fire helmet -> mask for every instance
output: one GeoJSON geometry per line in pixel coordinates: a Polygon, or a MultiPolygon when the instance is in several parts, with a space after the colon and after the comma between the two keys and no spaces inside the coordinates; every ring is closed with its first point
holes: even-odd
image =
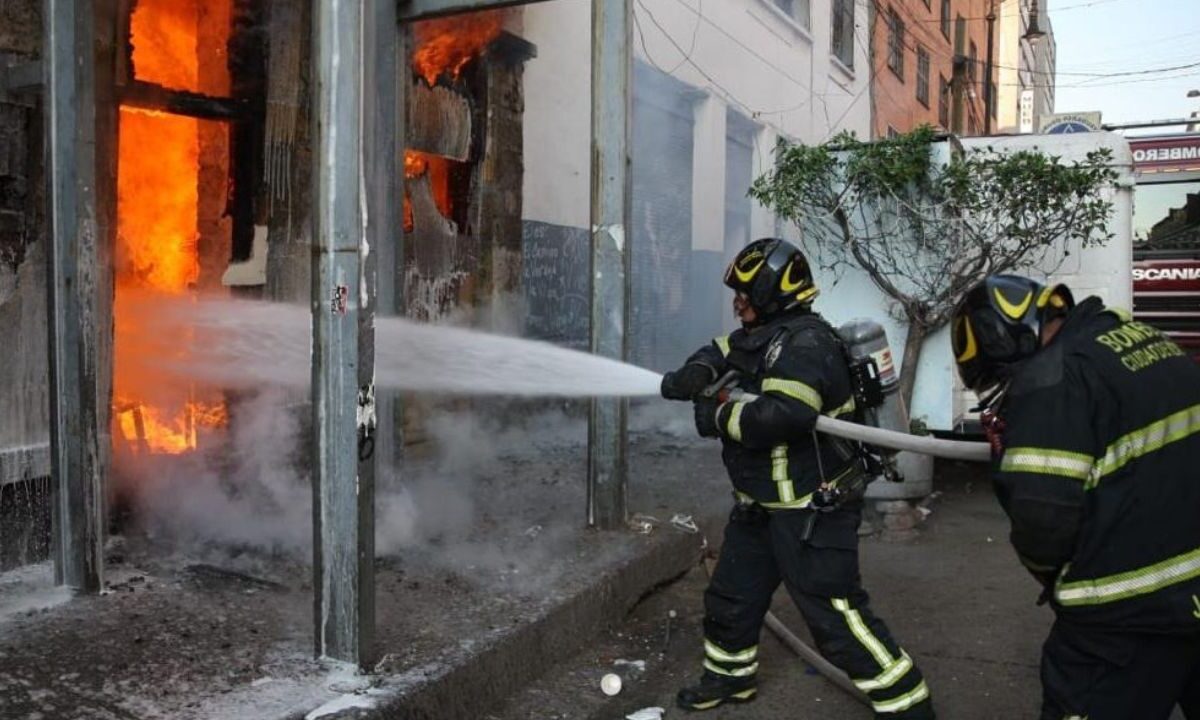
{"type": "Polygon", "coordinates": [[[766,238],[753,241],[740,251],[727,268],[723,282],[736,292],[745,293],[751,306],[762,320],[766,320],[779,313],[798,305],[810,305],[819,292],[814,282],[808,261],[799,249],[787,241],[776,238],[766,238]]]}
{"type": "Polygon", "coordinates": [[[1033,280],[1013,275],[993,275],[970,289],[954,310],[951,321],[951,342],[959,374],[966,386],[980,394],[1009,379],[1015,367],[1032,356],[1041,348],[1041,330],[1049,320],[1065,315],[1075,304],[1070,291],[1065,285],[1045,286],[1033,280]]]}

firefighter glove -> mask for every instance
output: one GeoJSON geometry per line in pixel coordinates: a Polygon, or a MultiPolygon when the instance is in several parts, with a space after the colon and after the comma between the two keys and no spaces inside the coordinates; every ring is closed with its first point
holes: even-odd
{"type": "Polygon", "coordinates": [[[694,416],[696,428],[701,437],[720,437],[718,415],[721,405],[715,398],[701,398],[694,401],[694,416]]]}
{"type": "Polygon", "coordinates": [[[672,400],[692,400],[716,380],[716,373],[710,366],[697,362],[689,362],[676,371],[668,372],[663,376],[660,390],[663,397],[672,400]]]}

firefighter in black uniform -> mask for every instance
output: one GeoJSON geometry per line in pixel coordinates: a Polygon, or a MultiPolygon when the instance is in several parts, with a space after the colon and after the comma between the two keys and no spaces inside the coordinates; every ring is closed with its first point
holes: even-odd
{"type": "Polygon", "coordinates": [[[1066,286],[1045,287],[1019,276],[993,276],[969,291],[952,317],[952,343],[962,380],[985,399],[984,424],[993,443],[996,493],[1012,524],[1011,541],[1021,561],[1041,583],[1057,617],[1042,655],[1043,720],[1158,720],[1167,718],[1177,702],[1190,720],[1200,719],[1200,472],[1200,368],[1157,330],[1108,308],[1093,296],[1075,306],[1066,286]]]}
{"type": "Polygon", "coordinates": [[[780,239],[762,239],[749,244],[727,269],[724,283],[735,291],[734,307],[744,328],[697,351],[682,368],[663,376],[662,393],[667,399],[694,400],[696,427],[702,436],[719,437],[736,496],[715,572],[704,596],[704,671],[698,684],[680,690],[676,700],[684,709],[703,710],[728,702],[745,702],[755,699],[758,643],[762,623],[776,589],[782,580],[803,615],[822,654],[843,670],[871,699],[877,718],[934,718],[929,691],[917,666],[868,607],[868,596],[860,584],[857,549],[862,493],[838,491],[862,486],[863,474],[856,452],[842,441],[813,432],[818,415],[850,415],[855,409],[846,357],[834,329],[810,309],[817,292],[807,260],[796,247],[780,239]],[[738,389],[751,395],[706,395],[718,379],[738,376],[738,389]]]}

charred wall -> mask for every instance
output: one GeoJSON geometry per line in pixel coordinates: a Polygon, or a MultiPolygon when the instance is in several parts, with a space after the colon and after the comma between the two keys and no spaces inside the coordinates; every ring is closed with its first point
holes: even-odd
{"type": "MultiPolygon", "coordinates": [[[[47,329],[46,242],[42,164],[42,122],[37,96],[0,93],[0,335],[7,349],[0,365],[0,487],[0,570],[46,558],[49,552],[49,457],[47,448],[49,424],[47,329]]],[[[41,30],[39,0],[14,0],[0,3],[0,66],[8,68],[36,59],[40,52],[41,30]]]]}
{"type": "MultiPolygon", "coordinates": [[[[41,120],[36,95],[0,95],[0,334],[10,351],[0,366],[0,426],[0,484],[17,477],[48,472],[46,452],[30,453],[28,447],[46,444],[48,436],[48,413],[45,244],[44,191],[42,179],[41,120]],[[36,468],[21,468],[33,459],[36,468]]],[[[40,4],[37,0],[17,0],[0,4],[0,63],[8,68],[37,58],[41,37],[40,4]]]]}

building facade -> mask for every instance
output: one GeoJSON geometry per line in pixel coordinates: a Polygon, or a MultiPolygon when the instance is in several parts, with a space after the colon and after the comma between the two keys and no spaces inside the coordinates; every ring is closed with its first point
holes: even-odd
{"type": "MultiPolygon", "coordinates": [[[[630,356],[634,363],[662,370],[680,362],[700,344],[732,328],[728,294],[720,280],[725,263],[752,238],[781,234],[798,241],[799,235],[746,195],[753,180],[771,167],[778,139],[817,144],[846,129],[865,137],[870,131],[867,7],[853,0],[637,0],[634,4],[631,228],[632,278],[630,356]]],[[[589,83],[590,3],[554,2],[523,7],[520,33],[539,50],[525,68],[525,141],[523,206],[528,330],[532,335],[578,347],[587,347],[587,266],[569,258],[586,258],[589,239],[589,109],[585,94],[589,83]]],[[[869,314],[882,314],[881,304],[869,314]]]]}
{"type": "Polygon", "coordinates": [[[996,61],[998,89],[997,100],[998,118],[997,131],[1001,133],[1030,133],[1036,131],[1040,117],[1054,113],[1055,99],[1056,45],[1051,21],[1047,11],[1047,0],[1040,0],[1037,28],[1046,35],[1036,40],[1027,39],[1031,24],[1031,0],[1003,0],[997,19],[998,31],[996,61]]]}
{"type": "Polygon", "coordinates": [[[927,124],[964,136],[982,134],[987,124],[985,111],[987,95],[996,89],[996,72],[986,78],[989,22],[988,13],[1001,0],[870,0],[873,86],[873,137],[883,138],[927,124]]]}

